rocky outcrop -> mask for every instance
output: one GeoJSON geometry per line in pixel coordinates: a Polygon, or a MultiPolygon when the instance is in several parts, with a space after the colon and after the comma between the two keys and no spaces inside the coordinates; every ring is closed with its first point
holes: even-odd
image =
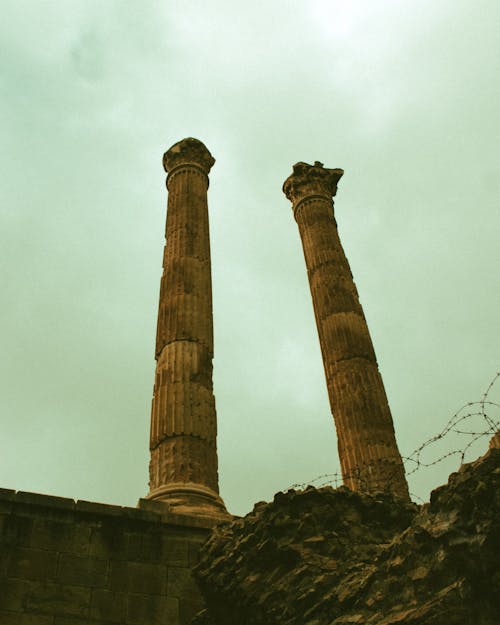
{"type": "Polygon", "coordinates": [[[429,503],[420,507],[386,495],[367,496],[353,492],[344,487],[338,489],[326,488],[278,493],[271,504],[258,503],[250,514],[229,524],[218,527],[211,535],[195,574],[208,608],[195,619],[196,625],[376,625],[498,625],[500,621],[500,573],[498,565],[500,550],[500,449],[492,448],[485,456],[450,476],[448,483],[433,492],[429,503]]]}

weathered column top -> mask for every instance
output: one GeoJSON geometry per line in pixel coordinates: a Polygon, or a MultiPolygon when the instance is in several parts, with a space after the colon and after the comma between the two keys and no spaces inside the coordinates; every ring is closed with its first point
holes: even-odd
{"type": "Polygon", "coordinates": [[[336,195],[338,183],[344,172],[342,169],[326,169],[320,161],[315,161],[314,166],[303,162],[296,163],[293,167],[293,172],[285,181],[283,185],[283,191],[286,197],[292,202],[294,213],[303,200],[315,197],[320,197],[330,199],[336,195]]]}
{"type": "Polygon", "coordinates": [[[202,142],[194,138],[190,137],[177,142],[166,151],[163,157],[163,165],[166,172],[171,176],[178,168],[187,166],[194,167],[200,170],[207,176],[215,161],[214,157],[202,142]]]}

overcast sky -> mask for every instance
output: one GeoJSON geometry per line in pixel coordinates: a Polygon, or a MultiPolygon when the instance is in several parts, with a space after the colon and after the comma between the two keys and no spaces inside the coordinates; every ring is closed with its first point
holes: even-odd
{"type": "MultiPolygon", "coordinates": [[[[335,207],[340,234],[360,293],[392,409],[400,450],[405,455],[440,430],[462,404],[479,398],[500,367],[499,200],[500,5],[497,0],[294,1],[178,1],[2,0],[0,55],[1,192],[0,421],[0,486],[132,506],[147,493],[149,419],[154,369],[154,346],[166,203],[162,153],[186,135],[202,139],[216,158],[209,191],[213,267],[215,342],[214,378],[219,430],[218,448],[221,492],[230,511],[241,514],[279,490],[339,469],[336,444],[299,234],[281,185],[297,160],[344,168],[335,207]]],[[[454,459],[410,476],[410,490],[424,499],[458,464],[454,459]]],[[[485,451],[485,438],[470,457],[485,451]]]]}

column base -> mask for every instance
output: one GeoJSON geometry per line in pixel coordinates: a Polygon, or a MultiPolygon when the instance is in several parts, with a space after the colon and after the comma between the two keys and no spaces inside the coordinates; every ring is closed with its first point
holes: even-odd
{"type": "Polygon", "coordinates": [[[169,512],[192,516],[200,516],[223,520],[231,518],[225,507],[223,500],[217,493],[208,487],[193,483],[178,482],[161,486],[150,491],[145,499],[152,500],[166,504],[169,512]]]}

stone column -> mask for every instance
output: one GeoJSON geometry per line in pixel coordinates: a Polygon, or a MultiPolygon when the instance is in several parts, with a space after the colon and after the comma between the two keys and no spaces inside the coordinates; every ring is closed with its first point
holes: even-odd
{"type": "Polygon", "coordinates": [[[192,138],[187,138],[175,144],[164,154],[163,163],[167,176],[168,201],[166,231],[157,328],[156,351],[157,363],[152,405],[150,448],[151,453],[149,498],[166,501],[175,512],[215,515],[227,514],[223,503],[218,494],[218,466],[216,444],[216,414],[212,377],[213,341],[212,293],[207,191],[209,182],[208,174],[215,160],[202,142],[192,138]]]}
{"type": "Polygon", "coordinates": [[[353,490],[371,493],[382,490],[409,499],[407,483],[401,458],[396,442],[392,418],[369,332],[352,275],[340,241],[334,216],[332,196],[336,195],[337,185],[344,171],[340,169],[326,169],[317,161],[313,166],[300,162],[293,167],[293,174],[284,182],[283,191],[292,204],[301,237],[320,342],[331,408],[337,430],[338,448],[344,483],[353,490]]]}

